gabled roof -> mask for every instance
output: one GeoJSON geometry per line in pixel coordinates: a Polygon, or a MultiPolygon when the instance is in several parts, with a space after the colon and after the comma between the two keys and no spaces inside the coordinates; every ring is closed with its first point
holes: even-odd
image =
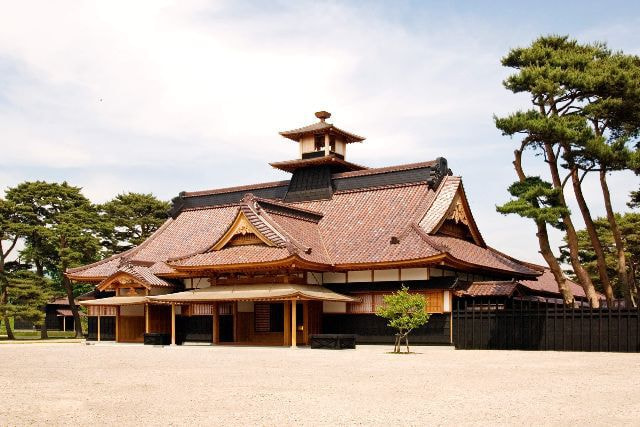
{"type": "Polygon", "coordinates": [[[485,246],[478,232],[469,240],[441,234],[439,227],[446,218],[453,215],[452,206],[462,206],[469,228],[476,230],[459,177],[447,176],[449,172],[445,158],[433,161],[328,175],[328,184],[332,189],[331,197],[319,199],[301,198],[285,201],[289,186],[288,181],[181,194],[173,217],[139,247],[95,264],[68,271],[69,277],[75,280],[101,281],[116,272],[121,265],[128,263],[146,268],[158,277],[184,277],[196,270],[240,271],[252,268],[298,268],[313,271],[338,271],[420,265],[445,265],[470,271],[493,272],[502,277],[533,278],[541,272],[485,246]],[[258,244],[236,241],[233,246],[224,244],[240,214],[265,240],[258,244]]]}
{"type": "Polygon", "coordinates": [[[257,264],[278,262],[293,263],[298,259],[315,263],[327,263],[328,259],[323,251],[316,223],[323,217],[321,213],[284,204],[256,198],[248,193],[240,204],[235,218],[228,226],[224,234],[207,249],[184,257],[168,260],[169,264],[178,270],[186,268],[199,267],[213,268],[233,264],[257,264]],[[256,235],[265,245],[227,246],[233,237],[239,233],[244,234],[250,233],[256,235]],[[315,254],[311,245],[315,246],[315,254]]]}
{"type": "Polygon", "coordinates": [[[99,283],[97,287],[99,291],[107,289],[111,284],[119,282],[122,283],[126,281],[132,282],[148,289],[157,288],[173,288],[173,285],[159,278],[152,273],[149,268],[130,264],[125,264],[121,266],[112,274],[99,283]]]}
{"type": "Polygon", "coordinates": [[[464,223],[468,228],[476,244],[485,248],[486,245],[472,215],[460,177],[448,176],[442,180],[431,205],[419,223],[422,228],[429,234],[436,234],[445,221],[448,219],[464,223]]]}

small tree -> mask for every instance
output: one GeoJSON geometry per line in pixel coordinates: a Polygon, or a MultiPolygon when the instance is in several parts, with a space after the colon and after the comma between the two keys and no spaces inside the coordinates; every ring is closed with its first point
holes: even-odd
{"type": "Polygon", "coordinates": [[[404,338],[408,354],[410,352],[409,347],[408,335],[414,329],[424,325],[429,321],[429,315],[426,310],[427,299],[421,294],[410,294],[408,288],[403,285],[401,289],[393,294],[384,296],[384,304],[378,307],[375,314],[388,320],[387,325],[398,330],[395,341],[394,349],[394,353],[400,353],[402,339],[404,338]]]}

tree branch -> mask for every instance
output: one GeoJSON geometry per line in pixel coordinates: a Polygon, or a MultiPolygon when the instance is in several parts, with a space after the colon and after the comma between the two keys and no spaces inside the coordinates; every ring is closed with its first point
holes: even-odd
{"type": "Polygon", "coordinates": [[[16,236],[13,240],[6,252],[5,252],[2,254],[3,258],[9,257],[8,256],[15,247],[17,243],[18,237],[16,236]]]}

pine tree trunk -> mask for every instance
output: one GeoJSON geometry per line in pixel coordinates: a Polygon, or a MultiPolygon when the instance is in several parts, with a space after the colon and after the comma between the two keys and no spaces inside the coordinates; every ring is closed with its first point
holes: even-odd
{"type": "MultiPolygon", "coordinates": [[[[574,301],[574,297],[572,292],[568,285],[566,278],[557,259],[554,255],[550,245],[549,237],[547,227],[545,221],[535,221],[537,228],[537,235],[541,254],[545,260],[557,283],[565,305],[573,305],[574,301]]],[[[514,153],[515,159],[513,163],[520,182],[525,182],[526,176],[522,167],[522,151],[517,149],[514,153]]]]}
{"type": "Polygon", "coordinates": [[[612,206],[609,189],[606,179],[606,170],[600,170],[600,181],[605,203],[607,217],[614,240],[616,248],[617,258],[617,271],[621,287],[626,302],[628,306],[635,306],[634,296],[632,291],[632,287],[627,272],[626,257],[624,249],[624,246],[621,235],[612,206]]]}
{"type": "MultiPolygon", "coordinates": [[[[593,284],[588,274],[579,261],[578,248],[578,241],[575,229],[569,213],[562,214],[562,219],[565,229],[569,251],[570,260],[575,273],[585,293],[587,299],[593,308],[599,308],[600,304],[593,284]]],[[[553,185],[559,192],[559,197],[562,205],[567,206],[565,200],[561,181],[558,169],[557,160],[555,153],[551,144],[545,142],[544,147],[552,178],[553,185]]]]}
{"type": "Polygon", "coordinates": [[[67,277],[63,275],[63,282],[66,292],[70,307],[73,315],[75,328],[75,337],[81,337],[83,333],[81,321],[79,313],[78,307],[75,303],[73,295],[73,288],[71,282],[67,277]]]}
{"type": "Polygon", "coordinates": [[[46,308],[44,308],[45,316],[40,327],[40,338],[43,339],[48,339],[47,325],[46,322],[46,308]]]}
{"type": "Polygon", "coordinates": [[[604,292],[609,306],[611,306],[614,298],[612,285],[608,276],[606,262],[603,248],[597,233],[595,225],[592,218],[582,190],[579,174],[576,167],[572,166],[570,173],[575,196],[580,210],[585,223],[585,226],[595,253],[599,277],[603,286],[604,292]]]}
{"type": "MultiPolygon", "coordinates": [[[[9,284],[7,279],[5,275],[5,255],[0,241],[0,290],[1,288],[0,297],[0,305],[6,306],[8,302],[8,288],[9,284]]],[[[4,311],[3,309],[2,318],[5,324],[5,328],[7,332],[7,338],[10,340],[14,340],[15,338],[5,309],[4,311]]]]}

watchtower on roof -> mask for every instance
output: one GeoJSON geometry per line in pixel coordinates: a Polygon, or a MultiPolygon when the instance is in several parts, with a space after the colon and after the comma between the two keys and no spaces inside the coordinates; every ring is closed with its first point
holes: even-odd
{"type": "Polygon", "coordinates": [[[362,142],[365,138],[338,128],[332,124],[325,121],[331,117],[331,113],[324,111],[315,112],[315,117],[319,119],[319,122],[300,128],[281,132],[280,135],[299,143],[300,151],[300,159],[309,159],[328,156],[334,156],[345,161],[347,144],[357,142],[362,142]]]}

